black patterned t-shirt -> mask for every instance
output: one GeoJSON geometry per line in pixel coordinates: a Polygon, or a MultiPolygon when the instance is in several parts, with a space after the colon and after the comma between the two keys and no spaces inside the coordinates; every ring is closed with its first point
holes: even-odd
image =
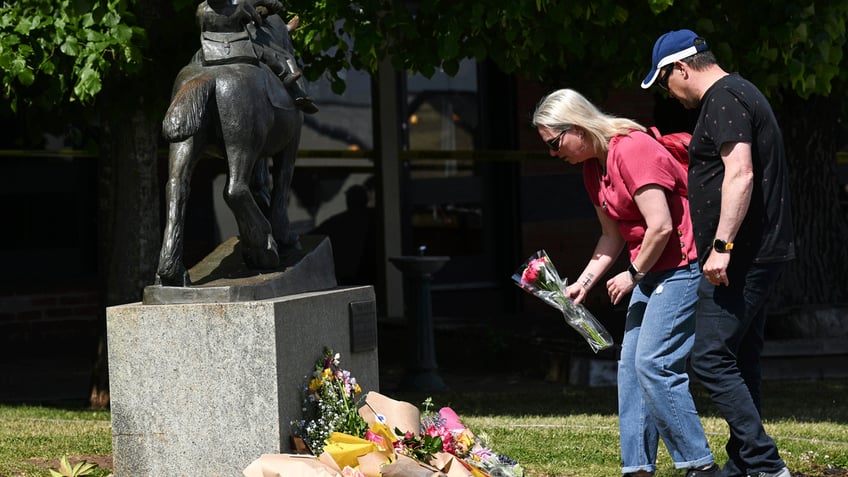
{"type": "Polygon", "coordinates": [[[719,79],[704,95],[699,118],[689,147],[690,161],[688,177],[691,214],[699,258],[702,264],[709,254],[718,224],[721,204],[721,190],[725,169],[720,154],[721,146],[726,143],[740,142],[751,144],[754,181],[751,202],[744,220],[734,241],[733,258],[743,258],[761,263],[786,261],[794,258],[794,237],[789,199],[788,168],[784,150],[782,134],[768,101],[752,83],[738,75],[732,74],[719,79]]]}

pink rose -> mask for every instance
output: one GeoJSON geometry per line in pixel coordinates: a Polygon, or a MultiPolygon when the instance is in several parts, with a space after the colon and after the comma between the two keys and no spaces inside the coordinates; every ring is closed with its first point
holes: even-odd
{"type": "Polygon", "coordinates": [[[452,453],[454,450],[454,443],[453,436],[447,428],[443,427],[429,426],[425,431],[426,434],[431,437],[437,437],[441,438],[442,443],[443,451],[452,453]]]}
{"type": "Polygon", "coordinates": [[[364,438],[369,441],[373,442],[381,446],[385,443],[383,437],[376,433],[370,430],[367,430],[364,438]]]}
{"type": "Polygon", "coordinates": [[[539,277],[540,272],[545,266],[546,262],[544,257],[540,257],[540,258],[532,260],[529,262],[527,267],[524,271],[522,275],[522,281],[528,283],[535,282],[539,277]]]}

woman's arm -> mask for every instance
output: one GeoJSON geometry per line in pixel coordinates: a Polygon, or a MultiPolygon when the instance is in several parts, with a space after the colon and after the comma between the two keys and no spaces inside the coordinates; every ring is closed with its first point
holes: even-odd
{"type": "MultiPolygon", "coordinates": [[[[642,272],[646,272],[652,268],[661,255],[673,231],[673,225],[665,189],[655,184],[649,184],[638,189],[634,196],[634,200],[646,223],[645,233],[638,256],[632,262],[635,268],[642,272]]],[[[623,297],[635,287],[636,282],[629,271],[624,271],[611,278],[607,283],[608,293],[613,304],[619,303],[623,297]]]]}
{"type": "Polygon", "coordinates": [[[600,222],[602,233],[598,240],[592,257],[577,280],[566,288],[565,292],[567,296],[573,299],[576,304],[581,303],[598,278],[604,275],[620,254],[624,246],[625,242],[618,229],[616,222],[605,213],[600,206],[595,206],[596,212],[600,222]]]}

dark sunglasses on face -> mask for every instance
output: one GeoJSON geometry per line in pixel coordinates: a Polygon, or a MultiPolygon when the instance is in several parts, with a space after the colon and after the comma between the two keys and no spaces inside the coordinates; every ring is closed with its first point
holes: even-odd
{"type": "Polygon", "coordinates": [[[667,67],[663,68],[657,82],[660,87],[668,92],[668,81],[671,74],[674,68],[674,65],[668,65],[667,67]]]}
{"type": "Polygon", "coordinates": [[[567,127],[562,130],[556,137],[546,142],[547,145],[551,151],[556,152],[559,150],[561,138],[571,127],[567,127]]]}

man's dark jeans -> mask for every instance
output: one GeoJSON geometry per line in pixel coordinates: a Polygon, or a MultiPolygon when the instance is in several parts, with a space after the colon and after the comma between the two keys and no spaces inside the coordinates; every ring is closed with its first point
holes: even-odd
{"type": "Polygon", "coordinates": [[[772,439],[764,431],[760,413],[760,355],[763,348],[766,312],[764,307],[785,263],[756,264],[740,267],[731,261],[729,276],[730,286],[713,286],[703,277],[699,285],[695,338],[691,359],[693,371],[729,425],[730,435],[726,448],[729,458],[724,468],[724,476],[731,477],[778,471],[785,466],[772,439]]]}

